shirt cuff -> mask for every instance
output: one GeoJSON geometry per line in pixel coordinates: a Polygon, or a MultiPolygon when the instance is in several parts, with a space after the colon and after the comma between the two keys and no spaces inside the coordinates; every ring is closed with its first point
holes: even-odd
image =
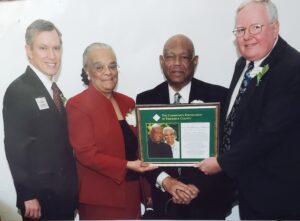
{"type": "Polygon", "coordinates": [[[163,171],[163,172],[160,173],[156,180],[156,184],[155,184],[157,188],[161,189],[164,193],[165,192],[165,188],[164,190],[162,183],[165,178],[170,177],[170,175],[163,171]]]}

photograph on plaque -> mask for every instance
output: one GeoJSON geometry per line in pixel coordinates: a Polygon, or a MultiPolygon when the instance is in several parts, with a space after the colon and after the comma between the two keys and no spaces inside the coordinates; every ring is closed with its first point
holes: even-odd
{"type": "Polygon", "coordinates": [[[218,152],[219,109],[219,103],[199,103],[195,104],[158,105],[136,105],[137,128],[140,158],[144,161],[159,166],[191,166],[195,163],[212,156],[216,156],[218,152]]]}

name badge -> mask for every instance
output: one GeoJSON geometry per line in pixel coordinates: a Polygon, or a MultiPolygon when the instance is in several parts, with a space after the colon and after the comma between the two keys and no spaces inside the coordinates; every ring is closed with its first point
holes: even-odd
{"type": "Polygon", "coordinates": [[[39,110],[49,109],[49,106],[47,102],[45,97],[38,97],[40,98],[35,98],[37,104],[39,108],[39,110]]]}

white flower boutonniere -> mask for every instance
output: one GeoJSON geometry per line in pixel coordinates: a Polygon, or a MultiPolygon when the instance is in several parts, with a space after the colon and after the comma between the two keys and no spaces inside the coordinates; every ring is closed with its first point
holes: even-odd
{"type": "Polygon", "coordinates": [[[62,102],[64,106],[66,106],[67,100],[67,99],[61,92],[60,97],[62,102]]]}
{"type": "Polygon", "coordinates": [[[257,82],[256,85],[257,86],[259,86],[259,84],[262,78],[267,72],[269,69],[269,65],[267,64],[262,67],[256,67],[251,71],[250,76],[251,78],[256,77],[257,82]]]}
{"type": "Polygon", "coordinates": [[[205,103],[201,100],[194,100],[190,103],[194,104],[201,103],[205,103]]]}
{"type": "Polygon", "coordinates": [[[130,125],[134,127],[136,127],[136,116],[135,109],[131,110],[129,110],[126,115],[125,118],[126,122],[127,120],[128,125],[130,125]]]}

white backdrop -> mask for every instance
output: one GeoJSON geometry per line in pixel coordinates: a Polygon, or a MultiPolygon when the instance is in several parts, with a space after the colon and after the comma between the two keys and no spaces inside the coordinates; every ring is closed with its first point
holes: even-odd
{"type": "MultiPolygon", "coordinates": [[[[104,42],[110,44],[115,50],[120,68],[118,91],[135,98],[137,93],[152,88],[164,80],[159,65],[158,57],[162,50],[164,42],[171,36],[178,33],[182,33],[188,36],[193,40],[196,52],[199,56],[199,63],[195,76],[200,79],[208,82],[222,85],[228,88],[231,78],[235,62],[238,56],[234,44],[232,32],[234,25],[234,16],[235,10],[242,0],[46,0],[0,1],[0,55],[1,69],[0,94],[1,102],[0,107],[2,111],[2,101],[5,90],[11,81],[24,72],[27,64],[24,47],[25,43],[24,36],[26,27],[34,20],[40,18],[49,20],[56,24],[63,34],[63,64],[59,84],[67,98],[79,93],[83,88],[80,78],[83,51],[87,45],[93,42],[104,42]]],[[[20,220],[15,207],[15,191],[5,155],[3,142],[3,121],[0,119],[0,215],[3,221],[20,220]]],[[[300,0],[273,0],[278,7],[281,24],[281,35],[292,45],[300,51],[299,11],[300,0]]],[[[235,212],[232,219],[237,220],[238,216],[235,212]]]]}

